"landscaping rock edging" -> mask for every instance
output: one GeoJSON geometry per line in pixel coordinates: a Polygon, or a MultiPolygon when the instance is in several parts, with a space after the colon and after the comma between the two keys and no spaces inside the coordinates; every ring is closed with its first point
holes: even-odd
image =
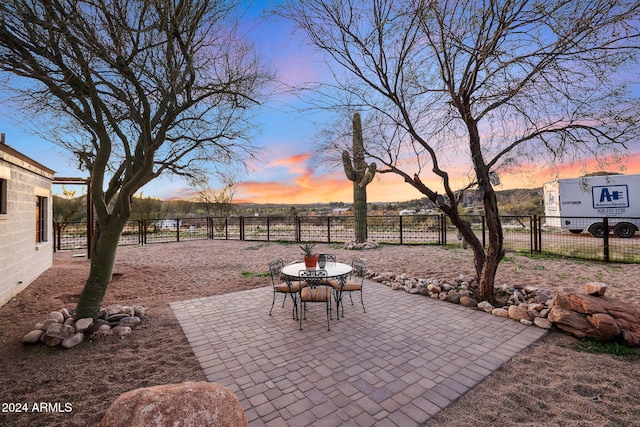
{"type": "Polygon", "coordinates": [[[114,304],[102,308],[97,319],[88,318],[74,319],[73,314],[66,308],[56,311],[50,312],[44,320],[35,324],[34,329],[25,335],[22,339],[22,344],[37,344],[42,343],[50,347],[61,346],[65,348],[71,348],[83,342],[86,338],[93,340],[115,335],[121,338],[131,333],[132,329],[141,323],[141,319],[146,315],[147,308],[142,306],[126,306],[114,304]]]}
{"type": "Polygon", "coordinates": [[[364,277],[387,286],[394,290],[399,290],[461,305],[517,321],[524,325],[537,327],[548,330],[555,326],[580,338],[587,337],[603,341],[622,340],[626,345],[635,346],[640,345],[640,311],[627,302],[604,296],[608,285],[597,282],[589,282],[585,284],[584,295],[561,293],[555,296],[548,291],[529,286],[519,287],[511,287],[505,284],[495,289],[499,301],[507,301],[499,308],[485,301],[478,303],[473,297],[478,288],[478,284],[474,277],[461,275],[453,281],[433,278],[415,278],[407,275],[388,272],[378,273],[367,271],[364,277]]]}

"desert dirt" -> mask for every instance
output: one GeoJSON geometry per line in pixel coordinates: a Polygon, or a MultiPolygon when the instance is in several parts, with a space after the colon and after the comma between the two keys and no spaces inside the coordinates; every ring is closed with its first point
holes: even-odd
{"type": "MultiPolygon", "coordinates": [[[[74,308],[89,271],[89,261],[84,257],[73,257],[83,251],[55,253],[53,267],[0,309],[0,405],[0,426],[93,426],[98,424],[107,408],[119,394],[136,388],[188,381],[206,381],[205,377],[170,307],[170,302],[272,285],[265,275],[268,260],[280,257],[287,263],[302,258],[298,245],[266,242],[218,241],[191,241],[191,242],[119,247],[112,281],[102,305],[114,303],[149,307],[148,314],[131,334],[121,339],[113,337],[87,342],[69,350],[22,345],[20,339],[51,311],[65,307],[74,308]],[[54,412],[36,413],[31,408],[38,402],[59,404],[54,412]],[[29,413],[16,413],[15,404],[28,404],[29,413]]],[[[471,391],[427,422],[429,426],[640,426],[640,358],[587,353],[576,350],[577,339],[557,331],[551,332],[508,362],[471,391]]],[[[640,308],[640,265],[608,264],[590,261],[550,259],[537,259],[509,253],[499,269],[496,284],[523,284],[551,290],[581,292],[585,281],[600,281],[609,284],[607,295],[625,300],[640,308]]],[[[471,251],[430,246],[384,246],[378,249],[355,253],[335,245],[317,244],[316,251],[336,254],[339,260],[349,260],[355,255],[366,257],[370,271],[405,273],[417,277],[455,278],[460,274],[474,274],[471,251]]]]}

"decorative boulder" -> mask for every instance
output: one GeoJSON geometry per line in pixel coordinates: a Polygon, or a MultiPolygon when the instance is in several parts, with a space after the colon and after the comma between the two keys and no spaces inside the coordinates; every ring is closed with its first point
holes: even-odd
{"type": "Polygon", "coordinates": [[[640,311],[630,304],[620,300],[604,296],[583,295],[575,294],[559,294],[556,299],[555,304],[549,312],[548,319],[561,329],[580,337],[589,337],[604,340],[612,340],[622,337],[629,345],[640,345],[640,311]]]}
{"type": "Polygon", "coordinates": [[[94,324],[94,320],[91,318],[80,318],[82,319],[78,319],[75,323],[75,328],[76,332],[84,332],[88,330],[94,324]]]}
{"type": "Polygon", "coordinates": [[[44,333],[44,331],[37,329],[30,332],[23,337],[21,342],[24,344],[36,344],[41,342],[41,338],[44,333]]]}
{"type": "Polygon", "coordinates": [[[59,312],[55,311],[54,312],[50,312],[48,316],[47,315],[47,319],[50,319],[55,320],[56,323],[63,323],[65,319],[63,314],[59,312]]]}
{"type": "Polygon", "coordinates": [[[76,332],[73,326],[56,323],[52,325],[47,329],[46,334],[48,336],[57,338],[61,340],[64,340],[73,336],[76,332]]]}
{"type": "Polygon", "coordinates": [[[204,382],[188,382],[179,384],[171,384],[133,390],[119,396],[107,410],[101,422],[99,427],[118,427],[179,426],[225,427],[248,426],[246,417],[238,399],[230,390],[220,384],[204,382]]]}
{"type": "Polygon", "coordinates": [[[65,348],[71,348],[81,343],[84,339],[84,335],[82,332],[78,332],[72,336],[62,341],[61,346],[65,348]]]}
{"type": "Polygon", "coordinates": [[[534,317],[530,314],[527,307],[523,305],[519,306],[511,305],[508,309],[508,317],[514,320],[520,321],[521,320],[532,321],[534,317]]]}
{"type": "Polygon", "coordinates": [[[585,284],[585,294],[589,295],[598,296],[604,296],[608,287],[605,283],[595,282],[589,282],[585,284]]]}

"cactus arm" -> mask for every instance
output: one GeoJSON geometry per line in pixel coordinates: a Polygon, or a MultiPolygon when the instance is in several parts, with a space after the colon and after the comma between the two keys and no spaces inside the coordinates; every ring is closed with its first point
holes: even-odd
{"type": "Polygon", "coordinates": [[[342,154],[342,161],[345,173],[346,176],[349,180],[354,181],[356,180],[355,171],[353,168],[350,157],[349,153],[345,150],[342,154]]]}
{"type": "Polygon", "coordinates": [[[364,188],[373,180],[376,170],[376,163],[372,162],[367,169],[362,179],[359,183],[360,188],[364,188]]]}

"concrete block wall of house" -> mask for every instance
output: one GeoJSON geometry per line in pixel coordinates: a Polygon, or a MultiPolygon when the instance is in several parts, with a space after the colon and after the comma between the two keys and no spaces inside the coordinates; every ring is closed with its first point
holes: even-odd
{"type": "Polygon", "coordinates": [[[52,185],[54,177],[54,171],[10,147],[2,134],[0,138],[0,307],[24,289],[41,274],[52,266],[53,258],[53,212],[52,185]]]}

